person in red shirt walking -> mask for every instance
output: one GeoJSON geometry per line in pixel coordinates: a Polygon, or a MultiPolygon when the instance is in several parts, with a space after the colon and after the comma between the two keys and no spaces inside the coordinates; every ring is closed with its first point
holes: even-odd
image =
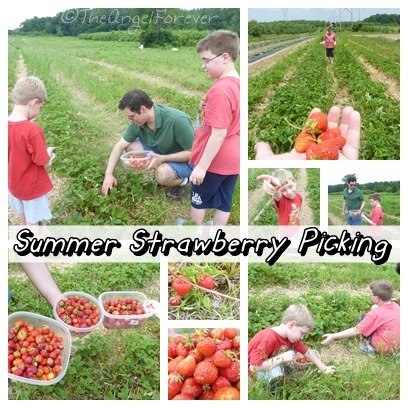
{"type": "Polygon", "coordinates": [[[336,45],[337,39],[336,34],[332,31],[332,27],[330,24],[327,28],[327,32],[324,34],[324,38],[322,42],[320,44],[325,45],[326,49],[326,55],[327,61],[330,65],[331,64],[333,63],[334,55],[334,49],[336,45]]]}
{"type": "Polygon", "coordinates": [[[47,171],[51,163],[54,147],[47,147],[44,135],[41,127],[32,122],[39,114],[47,98],[47,94],[44,84],[38,77],[22,77],[16,83],[12,93],[13,103],[13,110],[8,119],[8,182],[10,206],[17,212],[22,225],[32,225],[39,224],[46,220],[50,220],[52,216],[48,204],[48,193],[52,190],[53,185],[47,171]]]}

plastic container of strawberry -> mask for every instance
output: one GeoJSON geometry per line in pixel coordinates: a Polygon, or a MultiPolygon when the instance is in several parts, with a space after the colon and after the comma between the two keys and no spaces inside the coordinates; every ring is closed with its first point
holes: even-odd
{"type": "Polygon", "coordinates": [[[62,344],[63,348],[60,350],[61,366],[62,367],[61,371],[57,373],[55,378],[51,380],[44,380],[24,377],[10,373],[8,373],[8,377],[10,380],[22,382],[34,385],[46,386],[58,383],[65,375],[68,367],[71,351],[71,336],[68,330],[56,320],[45,316],[34,313],[21,311],[10,314],[8,317],[8,329],[12,328],[18,320],[22,320],[28,324],[32,324],[37,329],[44,327],[48,327],[54,334],[56,336],[62,339],[62,344]]]}
{"type": "MultiPolygon", "coordinates": [[[[294,367],[298,369],[305,369],[313,363],[305,357],[300,353],[296,353],[296,355],[294,363],[294,367]],[[307,360],[308,361],[303,361],[303,360],[307,360]]],[[[320,359],[320,355],[318,351],[313,349],[309,349],[309,351],[315,353],[320,359]]]]}
{"type": "MultiPolygon", "coordinates": [[[[89,334],[101,326],[103,318],[103,311],[98,300],[98,299],[87,293],[79,291],[72,291],[64,293],[58,298],[53,306],[53,311],[55,319],[64,327],[71,332],[72,335],[81,336],[81,337],[89,334]],[[81,309],[84,313],[84,315],[80,317],[74,317],[80,321],[74,322],[73,314],[66,310],[66,306],[62,306],[62,303],[74,303],[73,309],[81,309]],[[86,310],[90,310],[90,315],[87,314],[86,310]],[[88,317],[91,321],[87,321],[88,317]]],[[[72,311],[77,315],[78,311],[72,311]]]]}
{"type": "Polygon", "coordinates": [[[142,292],[123,291],[115,291],[111,292],[105,292],[99,295],[99,302],[103,312],[103,324],[106,329],[135,329],[140,328],[145,324],[149,317],[153,316],[153,311],[147,306],[146,306],[148,299],[142,292]],[[135,308],[141,308],[141,313],[135,313],[135,308]]]}
{"type": "Polygon", "coordinates": [[[140,172],[146,170],[150,163],[152,158],[149,151],[130,151],[120,156],[122,162],[125,169],[137,172],[140,172]]]}

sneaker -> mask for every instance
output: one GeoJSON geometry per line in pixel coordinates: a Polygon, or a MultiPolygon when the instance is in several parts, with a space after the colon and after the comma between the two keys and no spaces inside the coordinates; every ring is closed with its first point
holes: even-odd
{"type": "Polygon", "coordinates": [[[175,225],[182,226],[182,225],[186,225],[188,222],[188,220],[180,218],[176,218],[175,223],[175,225]]]}
{"type": "Polygon", "coordinates": [[[165,194],[167,198],[175,199],[177,200],[181,200],[187,189],[188,185],[187,183],[186,185],[173,187],[166,189],[165,194]]]}

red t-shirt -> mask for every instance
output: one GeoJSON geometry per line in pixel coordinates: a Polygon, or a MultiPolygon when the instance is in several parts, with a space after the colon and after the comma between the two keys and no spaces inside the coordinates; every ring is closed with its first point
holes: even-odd
{"type": "Polygon", "coordinates": [[[248,345],[248,372],[250,365],[255,366],[260,366],[265,361],[272,357],[274,357],[287,351],[292,349],[302,354],[307,354],[308,348],[301,342],[291,343],[288,339],[281,336],[270,327],[269,327],[257,333],[250,341],[248,345]]]}
{"type": "Polygon", "coordinates": [[[281,197],[280,201],[274,200],[275,207],[277,211],[279,220],[279,225],[290,226],[300,226],[300,212],[303,200],[301,195],[297,192],[294,199],[289,199],[283,196],[281,197]]]}
{"type": "Polygon", "coordinates": [[[336,36],[333,32],[329,34],[327,31],[324,36],[325,46],[327,48],[334,48],[334,44],[336,41],[336,36]]]}
{"type": "Polygon", "coordinates": [[[391,301],[391,302],[383,304],[367,313],[361,322],[357,324],[358,330],[365,336],[369,336],[372,334],[371,344],[376,351],[380,354],[388,355],[399,351],[400,345],[400,306],[395,302],[391,301]]]}
{"type": "Polygon", "coordinates": [[[371,220],[378,226],[382,226],[383,224],[383,212],[381,207],[376,207],[372,209],[371,214],[371,220]]]}
{"type": "Polygon", "coordinates": [[[8,122],[8,186],[9,190],[13,196],[21,200],[31,200],[42,196],[50,191],[54,187],[44,166],[49,162],[50,158],[47,152],[45,138],[41,128],[37,125],[27,120],[28,121],[8,122]]]}
{"type": "Polygon", "coordinates": [[[227,175],[239,174],[240,170],[240,82],[239,78],[231,77],[227,77],[217,80],[203,97],[201,106],[197,118],[197,126],[193,143],[190,161],[195,167],[199,162],[212,132],[212,128],[227,129],[227,134],[222,145],[210,165],[208,171],[216,174],[227,175]]]}

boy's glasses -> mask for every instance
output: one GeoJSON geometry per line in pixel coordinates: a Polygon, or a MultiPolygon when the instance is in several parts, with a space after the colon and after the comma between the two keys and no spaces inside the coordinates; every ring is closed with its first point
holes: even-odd
{"type": "Polygon", "coordinates": [[[224,55],[222,54],[224,53],[221,53],[210,59],[206,58],[202,58],[201,61],[203,64],[207,65],[207,64],[220,56],[224,55]]]}

